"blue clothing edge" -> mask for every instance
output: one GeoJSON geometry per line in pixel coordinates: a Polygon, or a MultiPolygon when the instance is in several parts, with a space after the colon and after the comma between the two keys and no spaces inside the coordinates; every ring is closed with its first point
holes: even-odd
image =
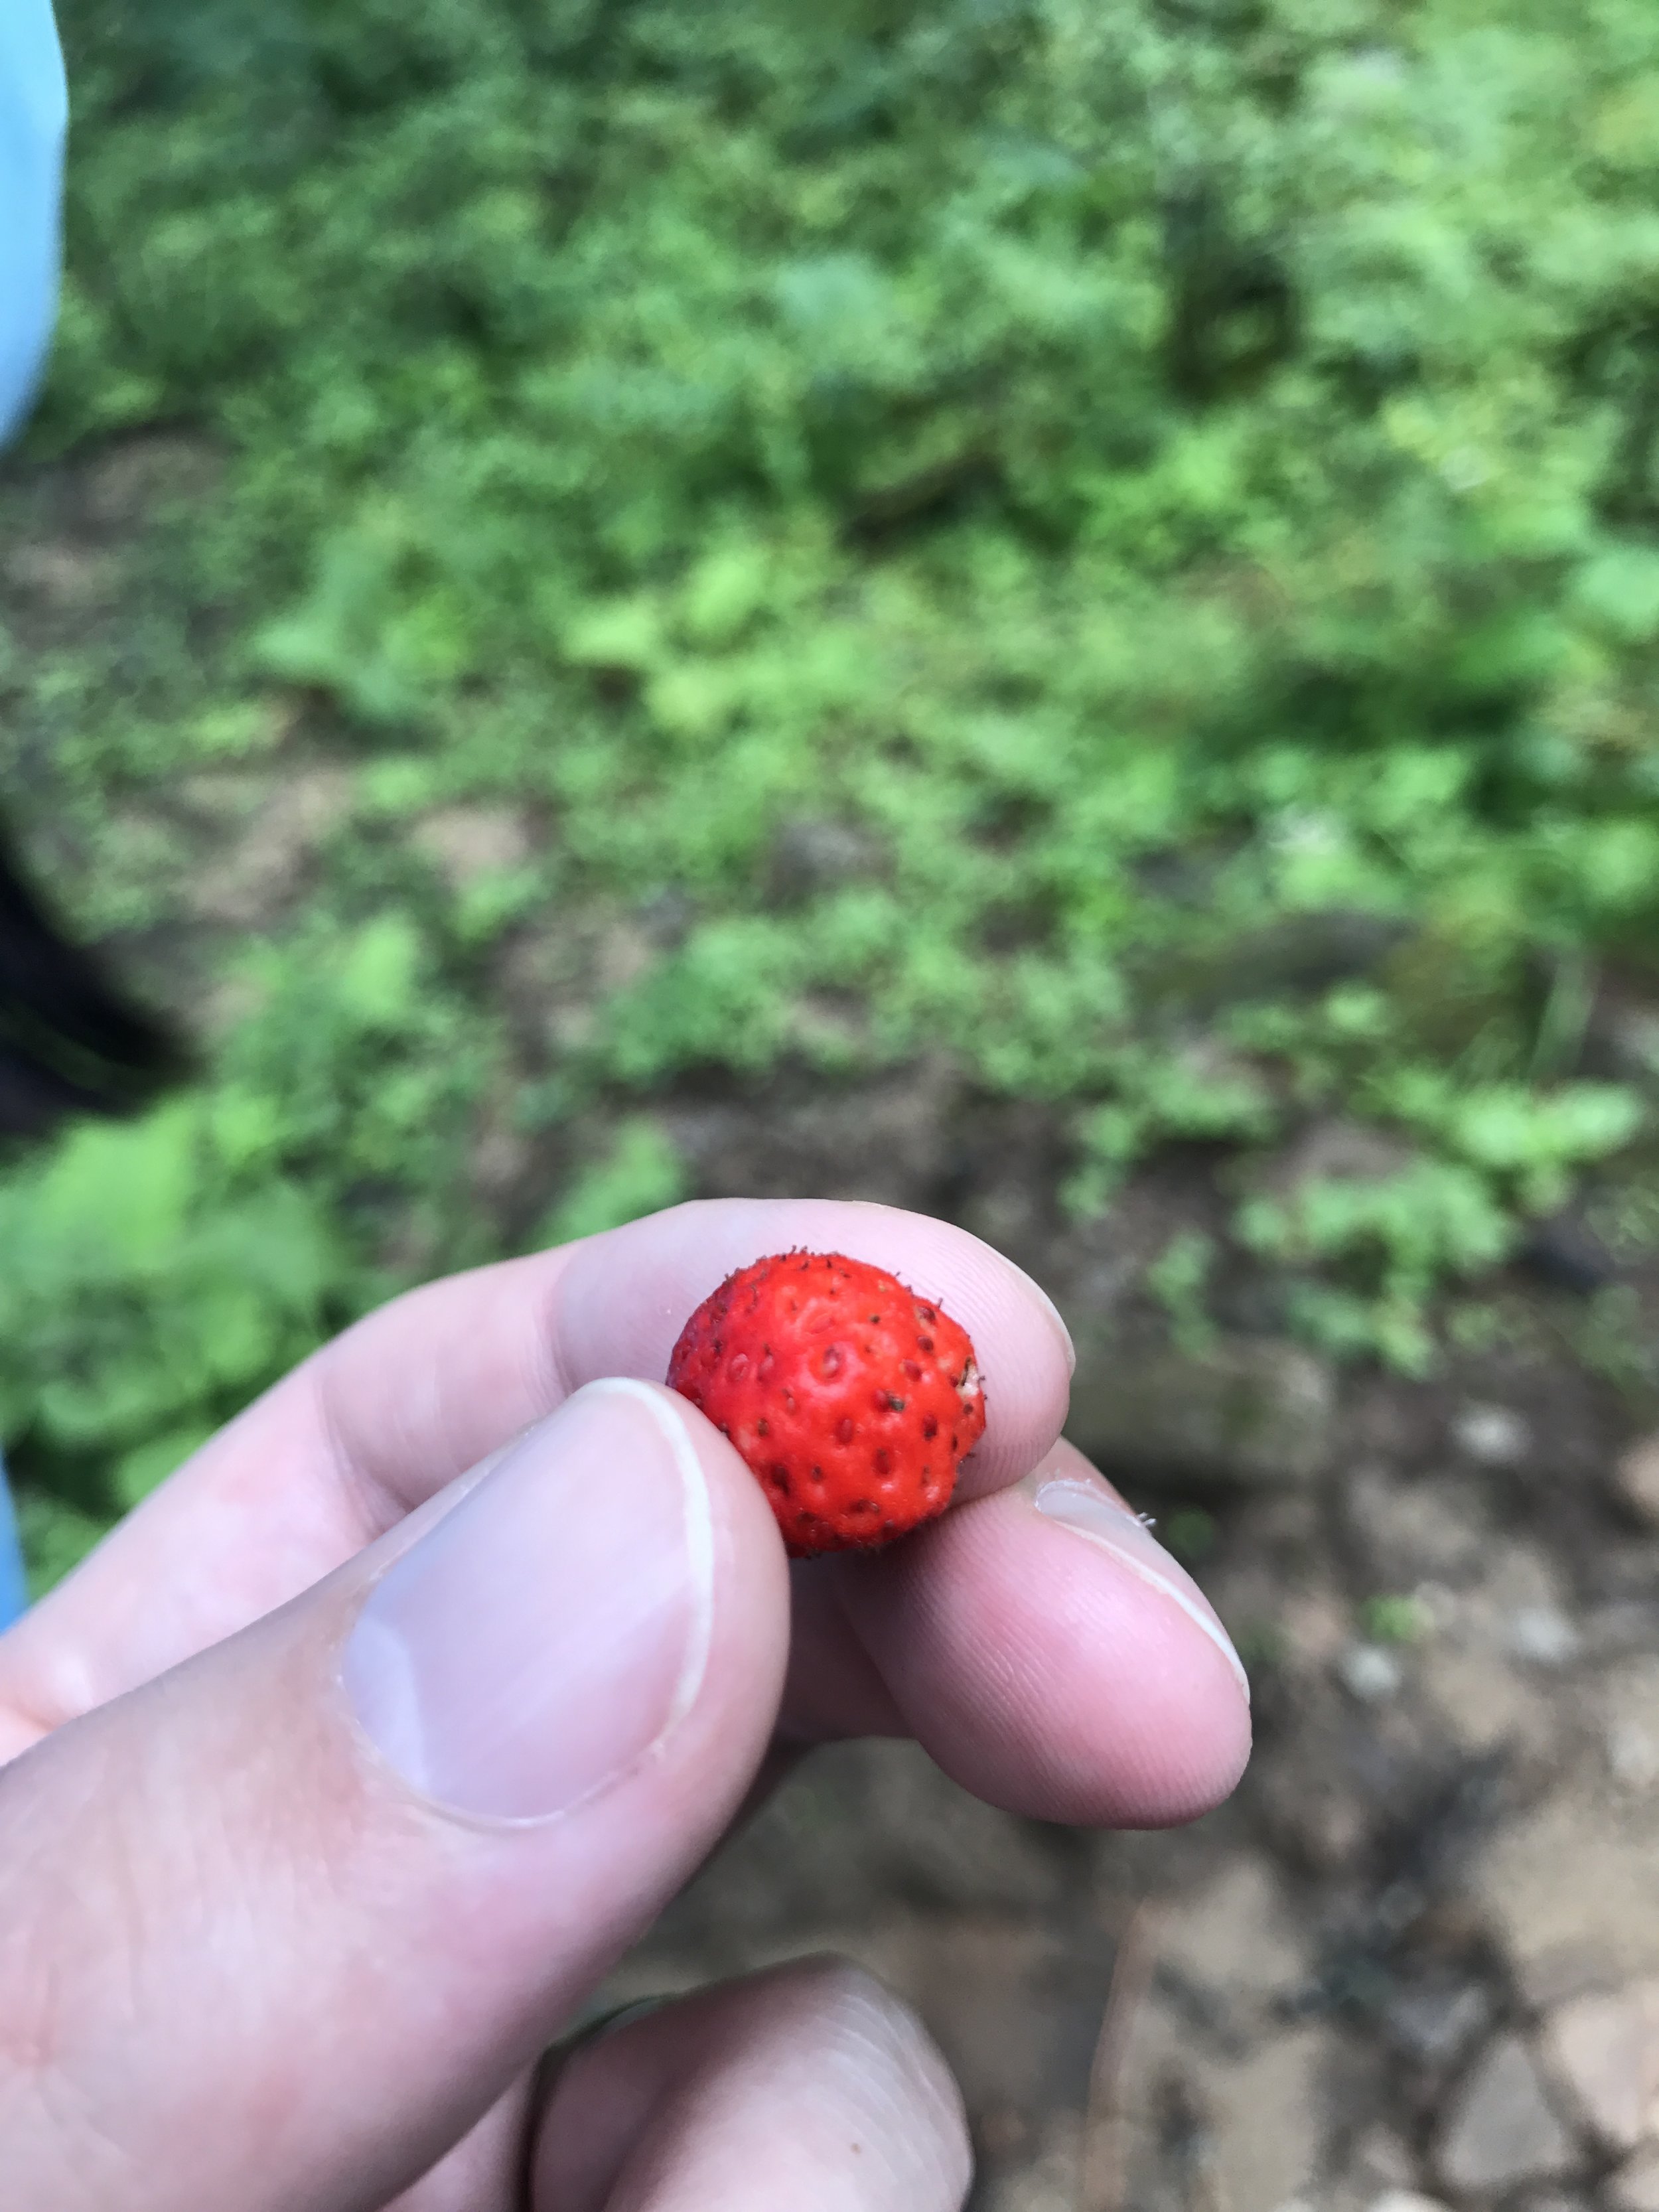
{"type": "Polygon", "coordinates": [[[0,444],[21,424],[48,354],[57,314],[61,240],[62,170],[68,111],[67,81],[50,0],[0,0],[0,206],[6,213],[0,225],[0,444]]]}
{"type": "Polygon", "coordinates": [[[26,1610],[28,1601],[26,1571],[10,1492],[6,1480],[3,1461],[0,1461],[0,1632],[10,1626],[26,1610]]]}
{"type": "MultiPolygon", "coordinates": [[[[64,70],[50,0],[0,0],[0,204],[6,211],[0,230],[0,445],[17,428],[26,412],[47,355],[56,315],[59,261],[62,167],[68,103],[64,70]]],[[[0,1632],[19,1617],[28,1604],[25,1568],[12,1501],[0,1457],[0,1632]]]]}

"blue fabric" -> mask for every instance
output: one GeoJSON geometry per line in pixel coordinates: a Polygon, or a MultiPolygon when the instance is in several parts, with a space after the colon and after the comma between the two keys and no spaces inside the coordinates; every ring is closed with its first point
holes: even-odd
{"type": "Polygon", "coordinates": [[[3,1462],[0,1462],[0,1632],[23,1613],[28,1602],[23,1564],[9,1493],[5,1479],[3,1462]]]}
{"type": "Polygon", "coordinates": [[[0,443],[13,434],[27,410],[48,350],[56,313],[60,248],[60,208],[63,152],[67,121],[67,88],[50,0],[0,0],[0,443]]]}
{"type": "MultiPolygon", "coordinates": [[[[0,0],[0,445],[12,434],[26,412],[47,354],[56,313],[60,250],[60,208],[63,152],[67,121],[67,88],[50,0],[0,0]]],[[[0,1631],[21,1614],[27,1602],[22,1559],[3,1464],[0,1459],[0,1631]]]]}

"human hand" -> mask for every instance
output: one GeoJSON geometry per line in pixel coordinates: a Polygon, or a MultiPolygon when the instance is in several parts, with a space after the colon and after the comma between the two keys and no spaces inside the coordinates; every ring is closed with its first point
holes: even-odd
{"type": "Polygon", "coordinates": [[[1068,1346],[1051,1306],[1020,1272],[960,1231],[881,1207],[725,1200],[683,1207],[580,1244],[431,1285],[378,1312],[312,1358],[206,1446],[0,1644],[0,2128],[9,2209],[279,2212],[746,2212],[750,2207],[950,2212],[966,2187],[961,2109],[939,2059],[904,2008],[853,1969],[812,1964],[724,1985],[619,2023],[550,2076],[538,2057],[734,1818],[769,1753],[859,1732],[914,1735],[950,1775],[994,1803],[1051,1820],[1148,1826],[1194,1816],[1233,1786],[1249,1747],[1243,1679],[1218,1623],[1186,1577],[1057,1435],[1066,1407],[1068,1346]],[[728,1443],[687,1403],[653,1386],[685,1316],[732,1267],[792,1245],[847,1251],[889,1267],[969,1328],[988,1379],[988,1428],[947,1516],[885,1553],[808,1561],[790,1577],[769,1505],[728,1443]]]}

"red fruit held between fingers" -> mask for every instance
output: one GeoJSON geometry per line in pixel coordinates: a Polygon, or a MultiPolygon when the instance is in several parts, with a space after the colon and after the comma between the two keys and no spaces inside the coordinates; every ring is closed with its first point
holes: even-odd
{"type": "Polygon", "coordinates": [[[690,1316],[672,1353],[666,1380],[726,1434],[767,1492],[792,1556],[883,1545],[945,1510],[953,1492],[958,1465],[985,1430],[984,1390],[971,1342],[963,1328],[882,1269],[842,1255],[796,1251],[760,1260],[732,1273],[690,1316]]]}

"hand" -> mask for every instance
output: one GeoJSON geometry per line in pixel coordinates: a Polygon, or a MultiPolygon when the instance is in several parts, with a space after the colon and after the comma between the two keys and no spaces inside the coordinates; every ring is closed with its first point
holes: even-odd
{"type": "Polygon", "coordinates": [[[869,1206],[725,1201],[685,1206],[578,1245],[432,1285],[392,1304],[325,1348],[207,1445],[0,1644],[0,2125],[9,2209],[140,2212],[733,2212],[959,2205],[968,2172],[959,2102],[935,2052],[902,2007],[852,1968],[813,1963],[722,1986],[616,2025],[550,2076],[538,2057],[733,1820],[768,1756],[844,1733],[913,1735],[955,1778],[994,1803],[1053,1820],[1152,1826],[1194,1816],[1232,1787],[1249,1747],[1243,1679],[1217,1621],[1187,1577],[1058,1436],[1070,1350],[1053,1307],[1012,1264],[948,1225],[869,1206]],[[813,1561],[795,1571],[793,1649],[788,1570],[760,1488],[701,1414],[655,1384],[684,1316],[727,1271],[763,1253],[802,1244],[866,1256],[943,1303],[972,1334],[988,1380],[988,1427],[947,1516],[886,1553],[813,1561]]]}

